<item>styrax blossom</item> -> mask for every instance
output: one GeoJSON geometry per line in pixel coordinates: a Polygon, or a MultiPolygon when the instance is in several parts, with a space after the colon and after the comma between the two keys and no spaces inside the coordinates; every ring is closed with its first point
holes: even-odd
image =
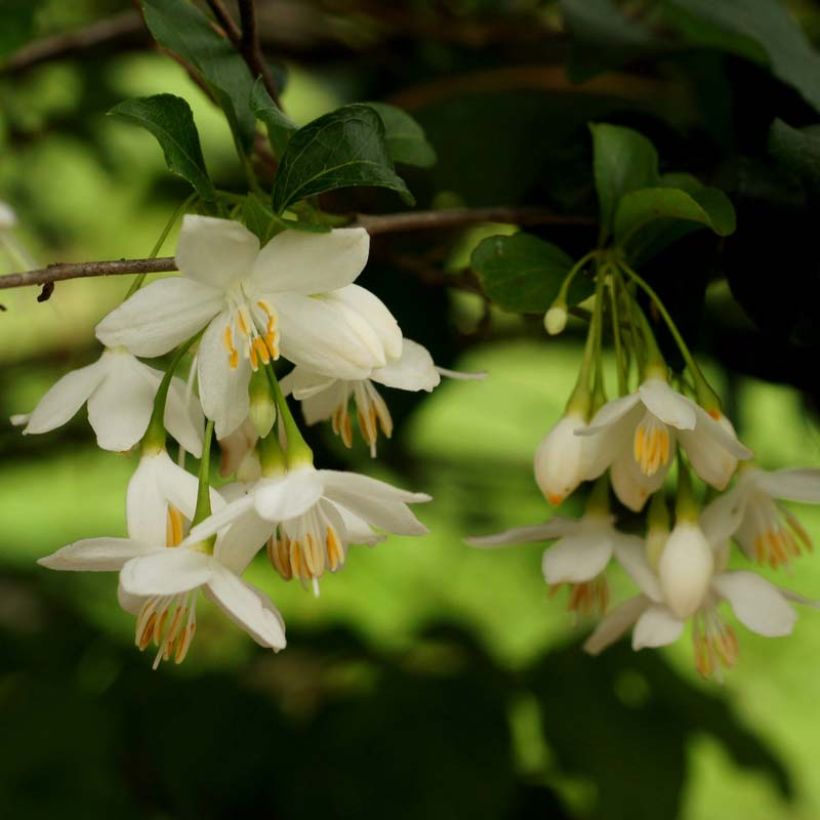
{"type": "Polygon", "coordinates": [[[622,533],[614,527],[612,516],[595,511],[588,512],[580,519],[553,518],[540,525],[517,528],[493,535],[466,539],[470,545],[483,548],[501,547],[516,544],[557,539],[555,544],[544,551],[542,562],[542,570],[546,581],[554,588],[566,583],[571,589],[568,609],[584,614],[603,613],[607,608],[609,600],[609,588],[603,573],[618,545],[641,543],[639,538],[622,533]]]}
{"type": "MultiPolygon", "coordinates": [[[[98,445],[105,450],[126,451],[133,447],[145,434],[152,412],[156,394],[163,376],[162,372],[146,365],[122,348],[106,349],[95,363],[73,371],[59,379],[47,392],[27,419],[24,434],[39,434],[53,430],[69,421],[87,401],[88,419],[96,434],[98,445]]],[[[201,456],[203,420],[198,400],[192,396],[181,379],[174,377],[170,385],[164,415],[165,427],[179,443],[196,457],[201,456]]]]}
{"type": "Polygon", "coordinates": [[[381,539],[375,529],[402,535],[421,535],[428,531],[410,510],[408,504],[430,501],[429,495],[404,491],[378,480],[354,473],[315,469],[311,466],[300,466],[279,477],[264,477],[248,489],[245,495],[231,502],[192,530],[188,539],[201,539],[228,526],[228,535],[236,541],[236,529],[240,530],[245,544],[259,546],[268,541],[268,555],[274,567],[286,580],[295,577],[304,582],[317,580],[326,571],[336,571],[343,565],[350,543],[373,544],[381,539]]]}
{"type": "Polygon", "coordinates": [[[371,455],[375,456],[379,430],[388,438],[392,435],[393,423],[389,409],[374,383],[401,390],[430,392],[440,383],[442,375],[458,379],[484,379],[484,373],[462,373],[437,367],[428,350],[418,343],[404,338],[400,357],[372,370],[367,378],[352,380],[336,378],[331,375],[314,372],[299,365],[281,381],[284,395],[292,395],[301,402],[302,410],[306,423],[310,425],[330,419],[334,433],[340,436],[346,447],[352,447],[353,427],[349,407],[352,399],[356,409],[355,413],[361,435],[370,447],[371,455]]]}
{"type": "Polygon", "coordinates": [[[735,664],[738,656],[738,641],[734,630],[719,611],[719,605],[724,601],[728,602],[738,620],[751,631],[771,638],[790,634],[797,616],[787,598],[801,599],[793,594],[784,591],[750,571],[727,571],[728,551],[726,541],[713,548],[713,567],[699,603],[685,615],[667,597],[662,578],[647,560],[645,548],[639,543],[619,544],[616,553],[617,558],[641,590],[641,594],[624,602],[605,617],[586,642],[584,648],[592,654],[598,654],[633,626],[632,645],[634,650],[671,644],[679,638],[688,619],[692,620],[692,633],[696,668],[702,676],[720,675],[722,667],[729,668],[735,664]]]}
{"type": "MultiPolygon", "coordinates": [[[[163,450],[144,456],[129,484],[127,496],[127,538],[94,538],[76,542],[39,561],[41,565],[54,569],[76,571],[120,571],[120,602],[126,610],[136,615],[136,643],[142,650],[153,642],[158,648],[153,668],[163,660],[173,659],[178,664],[185,658],[196,630],[196,590],[201,587],[232,619],[262,645],[277,650],[285,646],[284,626],[277,610],[259,590],[238,578],[255,554],[244,541],[219,534],[212,555],[203,544],[183,544],[185,527],[193,516],[197,491],[197,480],[173,463],[163,450]]],[[[212,502],[219,502],[218,496],[212,491],[212,502]]]]}
{"type": "Polygon", "coordinates": [[[671,388],[663,378],[653,376],[644,380],[637,391],[609,402],[594,416],[587,428],[579,431],[577,435],[593,437],[597,467],[601,472],[610,465],[614,492],[626,506],[635,511],[642,509],[648,497],[662,486],[678,442],[685,450],[694,469],[702,479],[718,489],[725,488],[739,460],[750,458],[752,453],[738,441],[727,419],[713,417],[697,404],[671,388]]]}
{"type": "Polygon", "coordinates": [[[370,236],[362,228],[340,229],[320,234],[288,230],[278,234],[260,250],[258,239],[238,222],[186,214],[177,246],[176,261],[182,275],[158,280],[141,289],[102,320],[96,328],[98,338],[109,346],[123,345],[135,355],[152,357],[165,353],[205,328],[198,350],[198,379],[204,415],[213,420],[219,439],[234,431],[249,414],[248,387],[252,371],[281,355],[296,363],[345,378],[360,379],[401,352],[401,333],[386,307],[375,296],[351,284],[367,262],[370,236]]]}
{"type": "Polygon", "coordinates": [[[711,521],[722,521],[749,558],[759,563],[766,563],[775,568],[812,549],[811,539],[796,517],[781,503],[780,499],[798,502],[820,503],[820,469],[788,469],[768,471],[750,467],[741,471],[735,486],[707,507],[703,515],[711,521]]]}

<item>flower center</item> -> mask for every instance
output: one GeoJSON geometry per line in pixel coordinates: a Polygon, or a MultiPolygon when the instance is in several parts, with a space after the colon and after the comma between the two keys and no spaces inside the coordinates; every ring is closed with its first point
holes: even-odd
{"type": "Polygon", "coordinates": [[[345,560],[346,546],[337,528],[323,509],[321,501],[301,517],[282,523],[267,545],[267,552],[270,562],[279,574],[286,580],[296,577],[303,583],[320,578],[326,570],[333,572],[340,568],[345,560]]]}
{"type": "Polygon", "coordinates": [[[633,445],[633,455],[643,474],[647,476],[653,476],[661,467],[665,467],[669,463],[672,443],[668,427],[648,410],[635,430],[633,445]]]}
{"type": "Polygon", "coordinates": [[[370,448],[371,455],[375,457],[379,430],[388,438],[392,437],[393,421],[387,405],[370,380],[364,380],[344,383],[343,398],[332,413],[331,420],[333,431],[342,438],[343,442],[349,449],[352,445],[352,426],[348,408],[351,394],[356,406],[356,413],[359,429],[363,438],[370,448]]]}
{"type": "Polygon", "coordinates": [[[562,586],[567,586],[569,590],[569,597],[567,603],[567,611],[575,613],[580,616],[589,617],[605,614],[608,608],[610,597],[610,592],[608,582],[605,576],[602,574],[589,581],[578,583],[558,583],[550,586],[550,597],[554,596],[562,586]]]}
{"type": "Polygon", "coordinates": [[[783,506],[776,503],[767,495],[760,493],[758,498],[750,499],[747,508],[752,519],[754,558],[760,564],[768,563],[773,569],[786,564],[793,558],[799,557],[802,550],[809,552],[813,549],[811,538],[794,515],[783,506]]]}
{"type": "Polygon", "coordinates": [[[155,670],[161,661],[166,661],[173,657],[175,663],[180,664],[185,659],[196,630],[195,594],[190,591],[170,596],[152,596],[145,601],[137,618],[135,643],[142,652],[152,643],[159,648],[152,666],[155,670]]]}
{"type": "Polygon", "coordinates": [[[256,371],[261,364],[266,364],[279,358],[279,336],[277,328],[277,315],[272,305],[265,299],[250,300],[241,290],[229,296],[229,317],[223,332],[223,343],[228,355],[230,368],[237,369],[241,357],[249,360],[252,369],[256,371]]]}
{"type": "Polygon", "coordinates": [[[692,636],[696,669],[703,678],[715,677],[720,679],[724,668],[729,669],[736,663],[739,652],[738,641],[734,629],[724,621],[712,606],[696,614],[693,618],[692,636]]]}

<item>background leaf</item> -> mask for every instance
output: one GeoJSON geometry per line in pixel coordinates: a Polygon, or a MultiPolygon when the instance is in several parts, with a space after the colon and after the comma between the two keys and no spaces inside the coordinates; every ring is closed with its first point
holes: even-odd
{"type": "Polygon", "coordinates": [[[250,105],[254,115],[266,126],[270,143],[276,156],[281,157],[291,136],[299,128],[282,111],[272,100],[261,79],[258,78],[252,89],[250,105]]]}
{"type": "MultiPolygon", "coordinates": [[[[558,294],[562,283],[574,261],[557,246],[525,233],[518,233],[511,236],[495,236],[484,239],[473,251],[471,265],[480,279],[486,295],[498,306],[510,311],[526,313],[543,313],[548,309],[558,294]]],[[[591,284],[576,277],[569,295],[569,302],[573,304],[581,301],[592,292],[591,284]]]]}
{"type": "Polygon", "coordinates": [[[813,192],[820,193],[820,132],[816,127],[808,129],[795,129],[779,119],[773,123],[769,132],[768,146],[769,151],[776,160],[796,176],[813,192]]]}
{"type": "Polygon", "coordinates": [[[606,236],[612,228],[613,219],[621,197],[632,191],[658,184],[658,156],[652,143],[640,133],[628,128],[607,124],[592,124],[591,128],[593,139],[595,185],[598,194],[602,232],[606,236]]]}
{"type": "Polygon", "coordinates": [[[395,106],[379,102],[366,103],[380,115],[385,131],[385,141],[390,158],[394,162],[425,168],[433,167],[437,159],[435,151],[427,139],[423,129],[415,119],[403,110],[395,106]]]}
{"type": "Polygon", "coordinates": [[[152,133],[162,148],[169,170],[187,180],[202,198],[208,201],[215,200],[215,191],[206,168],[199,137],[190,107],[182,98],[169,94],[160,94],[155,96],[124,101],[110,111],[108,115],[140,126],[152,133]]]}
{"type": "Polygon", "coordinates": [[[385,142],[384,126],[379,115],[369,105],[355,104],[342,107],[311,122],[293,135],[282,158],[273,191],[273,207],[278,214],[296,201],[328,191],[347,187],[368,186],[384,187],[396,192],[410,205],[415,201],[402,179],[395,173],[385,142]]]}

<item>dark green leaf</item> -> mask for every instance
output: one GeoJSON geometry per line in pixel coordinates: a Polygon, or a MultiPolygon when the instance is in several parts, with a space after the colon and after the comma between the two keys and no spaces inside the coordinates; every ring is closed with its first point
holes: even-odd
{"type": "Polygon", "coordinates": [[[241,220],[248,229],[259,238],[261,244],[264,245],[273,235],[276,227],[280,220],[273,213],[269,206],[254,195],[249,195],[242,204],[241,213],[241,220]]]}
{"type": "MultiPolygon", "coordinates": [[[[814,49],[781,0],[665,0],[667,6],[716,27],[711,29],[691,23],[680,26],[689,39],[711,47],[717,45],[751,59],[763,58],[770,64],[772,72],[781,80],[795,88],[816,110],[820,110],[820,54],[814,49]]],[[[680,21],[673,14],[669,20],[673,25],[680,21]]]]}
{"type": "Polygon", "coordinates": [[[396,175],[385,144],[384,126],[378,114],[369,105],[355,104],[338,109],[311,122],[293,135],[282,158],[273,191],[273,205],[276,212],[280,213],[293,203],[310,196],[337,189],[360,186],[384,187],[396,191],[410,205],[415,201],[402,179],[396,175]]]}
{"type": "Polygon", "coordinates": [[[638,132],[628,128],[606,124],[592,124],[591,128],[593,139],[595,182],[599,200],[602,230],[605,236],[609,234],[620,198],[633,191],[658,184],[658,158],[654,147],[650,141],[638,132]]]}
{"type": "Polygon", "coordinates": [[[216,96],[228,119],[238,146],[246,153],[250,150],[255,132],[255,119],[250,107],[253,79],[245,62],[232,45],[212,28],[206,16],[195,6],[185,0],[141,0],[146,24],[158,43],[181,57],[199,71],[216,96]]]}
{"type": "Polygon", "coordinates": [[[1,4],[2,25],[0,25],[0,58],[10,54],[25,44],[34,35],[35,23],[35,16],[41,3],[36,0],[5,0],[1,4]]]}
{"type": "Polygon", "coordinates": [[[150,97],[128,100],[116,106],[108,112],[111,116],[140,126],[152,133],[162,148],[169,170],[187,180],[204,200],[212,201],[215,197],[215,191],[206,169],[199,138],[190,107],[184,99],[170,94],[161,94],[150,97]]]}
{"type": "Polygon", "coordinates": [[[385,139],[389,156],[393,162],[425,168],[432,167],[436,161],[436,153],[426,138],[424,131],[415,119],[401,109],[391,105],[379,102],[366,103],[380,115],[385,131],[385,139]]]}
{"type": "Polygon", "coordinates": [[[619,205],[615,216],[614,235],[616,243],[627,249],[633,257],[640,256],[645,258],[673,241],[698,226],[708,227],[720,236],[727,236],[735,230],[735,215],[731,202],[721,190],[705,187],[689,193],[680,189],[665,187],[655,187],[634,191],[625,195],[619,205]]]}
{"type": "Polygon", "coordinates": [[[282,157],[290,137],[298,128],[281,110],[273,101],[260,78],[258,78],[252,89],[250,105],[255,117],[266,125],[270,142],[276,157],[282,157]]]}
{"type": "MultiPolygon", "coordinates": [[[[488,297],[500,307],[514,312],[533,313],[544,313],[555,299],[566,276],[573,264],[572,259],[558,247],[526,233],[518,233],[511,236],[494,236],[483,240],[473,251],[471,265],[478,276],[488,297]]],[[[569,302],[575,304],[591,294],[593,288],[587,281],[576,277],[569,295],[569,302]]]]}
{"type": "Polygon", "coordinates": [[[779,163],[793,173],[814,192],[820,192],[820,134],[807,130],[795,129],[779,119],[773,123],[769,132],[769,151],[779,163]]]}

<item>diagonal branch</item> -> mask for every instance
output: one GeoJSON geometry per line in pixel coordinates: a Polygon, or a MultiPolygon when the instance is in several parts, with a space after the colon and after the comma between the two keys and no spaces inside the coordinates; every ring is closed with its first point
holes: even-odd
{"type": "Polygon", "coordinates": [[[38,286],[71,279],[140,273],[150,273],[174,271],[177,267],[173,257],[155,258],[75,263],[61,263],[53,264],[41,269],[0,276],[0,289],[5,289],[28,286],[38,286]]]}
{"type": "Polygon", "coordinates": [[[256,76],[260,77],[269,95],[277,107],[281,108],[278,85],[268,65],[262,52],[257,25],[255,6],[253,0],[238,0],[239,10],[242,28],[242,34],[238,47],[252,73],[256,76]]]}

